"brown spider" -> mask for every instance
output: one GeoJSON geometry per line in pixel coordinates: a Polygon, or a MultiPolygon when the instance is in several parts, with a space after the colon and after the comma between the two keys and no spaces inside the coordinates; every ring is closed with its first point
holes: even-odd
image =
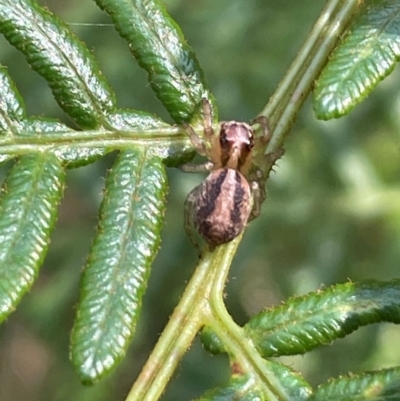
{"type": "MultiPolygon", "coordinates": [[[[218,245],[231,241],[243,231],[252,210],[252,191],[254,202],[254,209],[259,209],[259,197],[256,185],[250,185],[245,176],[249,171],[252,160],[252,149],[254,145],[254,129],[246,123],[233,121],[220,123],[219,133],[215,134],[212,124],[212,117],[211,106],[207,99],[203,99],[203,124],[204,140],[200,138],[189,124],[183,125],[198,153],[207,157],[209,161],[202,165],[182,167],[186,171],[212,170],[203,182],[189,193],[185,202],[185,228],[195,247],[199,250],[199,246],[193,235],[193,225],[209,245],[211,251],[218,245]]],[[[256,120],[262,127],[264,131],[263,142],[268,135],[267,121],[264,116],[256,120]]]]}

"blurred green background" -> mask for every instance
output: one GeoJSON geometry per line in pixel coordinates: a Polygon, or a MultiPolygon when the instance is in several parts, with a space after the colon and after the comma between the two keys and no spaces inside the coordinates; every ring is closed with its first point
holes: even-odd
{"type": "MultiPolygon", "coordinates": [[[[231,272],[226,301],[230,312],[239,324],[264,307],[278,304],[289,296],[302,294],[334,283],[367,279],[387,280],[398,276],[400,256],[400,165],[399,161],[400,97],[400,72],[396,70],[348,117],[329,122],[317,122],[307,101],[285,145],[286,153],[269,182],[268,198],[263,207],[263,215],[248,228],[231,272]]],[[[162,247],[154,265],[136,337],[123,363],[112,375],[94,387],[85,387],[80,384],[68,360],[69,340],[78,294],[79,277],[93,237],[106,171],[111,167],[115,154],[92,165],[68,172],[67,186],[48,255],[37,282],[15,312],[0,328],[0,401],[95,401],[123,400],[164,326],[195,266],[196,255],[184,233],[182,212],[185,196],[203,177],[169,169],[170,188],[162,247]]],[[[182,28],[189,43],[197,54],[219,106],[221,119],[249,120],[262,109],[298,50],[323,6],[325,1],[285,0],[165,0],[168,10],[182,28]]],[[[118,95],[119,105],[154,112],[171,122],[163,107],[154,96],[146,80],[146,74],[137,66],[126,45],[111,26],[89,24],[109,24],[109,18],[89,0],[48,0],[41,2],[67,22],[95,54],[103,71],[118,95]]],[[[305,356],[282,360],[300,370],[313,385],[348,371],[357,372],[400,364],[400,330],[390,323],[363,328],[330,346],[322,347],[305,356]]],[[[225,356],[210,357],[196,341],[163,397],[164,401],[185,400],[200,396],[205,390],[226,380],[229,374],[225,356]]],[[[56,104],[44,80],[30,69],[22,56],[0,37],[0,62],[8,68],[26,102],[29,114],[54,117],[71,124],[56,104]]],[[[7,165],[0,172],[4,178],[7,165]]]]}

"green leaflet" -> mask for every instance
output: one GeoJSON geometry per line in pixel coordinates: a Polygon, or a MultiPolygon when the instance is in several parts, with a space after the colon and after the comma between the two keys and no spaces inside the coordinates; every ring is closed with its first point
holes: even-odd
{"type": "Polygon", "coordinates": [[[217,335],[209,326],[205,326],[201,332],[201,341],[205,349],[209,352],[214,355],[216,355],[225,351],[224,345],[220,339],[217,335]]]}
{"type": "Polygon", "coordinates": [[[25,105],[19,93],[16,88],[14,83],[9,76],[6,67],[0,66],[0,94],[1,92],[0,101],[0,136],[7,135],[18,135],[19,122],[26,117],[25,105]]]}
{"type": "Polygon", "coordinates": [[[393,368],[379,371],[362,373],[357,375],[350,374],[345,376],[330,380],[326,383],[319,386],[309,401],[373,401],[394,401],[400,399],[400,368],[393,368]]]}
{"type": "Polygon", "coordinates": [[[252,379],[250,376],[239,375],[232,377],[227,385],[222,387],[216,388],[208,391],[201,397],[195,400],[198,401],[232,401],[236,400],[245,401],[251,401],[258,400],[262,401],[266,400],[260,389],[252,383],[252,379]]]}
{"type": "MultiPolygon", "coordinates": [[[[24,128],[21,127],[21,120],[27,117],[24,103],[19,93],[16,88],[14,83],[9,76],[6,68],[0,65],[0,94],[1,92],[0,101],[0,138],[18,135],[20,130],[24,128]]],[[[4,154],[6,155],[0,155],[0,163],[1,163],[13,158],[13,156],[4,154]]]]}
{"type": "Polygon", "coordinates": [[[31,66],[35,70],[47,80],[60,107],[74,119],[81,127],[94,128],[102,125],[105,114],[113,110],[115,106],[115,100],[113,92],[102,75],[92,54],[87,48],[69,29],[66,24],[47,10],[38,6],[33,0],[2,0],[0,7],[0,30],[11,44],[20,50],[26,57],[31,66]]]}
{"type": "MultiPolygon", "coordinates": [[[[103,9],[110,15],[120,34],[128,43],[140,66],[146,70],[149,76],[148,80],[157,96],[164,105],[174,120],[178,123],[190,121],[194,115],[196,107],[200,104],[203,97],[212,99],[204,79],[204,75],[194,53],[186,42],[179,27],[167,13],[163,5],[158,0],[136,0],[126,1],[104,0],[95,0],[99,7],[103,9]]],[[[214,109],[214,118],[218,118],[214,109]]]]}
{"type": "MultiPolygon", "coordinates": [[[[54,155],[50,154],[34,154],[22,157],[12,168],[3,186],[3,191],[0,200],[0,237],[1,241],[0,256],[0,321],[4,320],[15,308],[26,291],[30,289],[46,254],[51,231],[57,216],[57,208],[62,196],[65,174],[60,162],[54,155]]],[[[0,99],[0,130],[2,134],[7,135],[19,136],[24,129],[25,107],[21,98],[5,69],[0,68],[0,90],[2,95],[0,99]]]]}
{"type": "Polygon", "coordinates": [[[348,113],[370,93],[373,88],[383,79],[391,73],[400,57],[400,4],[398,0],[388,0],[384,1],[373,2],[371,6],[366,8],[363,13],[359,15],[350,28],[348,34],[332,55],[329,62],[324,69],[315,86],[313,107],[317,118],[326,120],[340,117],[348,113]]]}
{"type": "Polygon", "coordinates": [[[133,150],[121,153],[107,178],[104,199],[102,203],[98,231],[92,247],[89,260],[82,277],[80,300],[71,341],[71,357],[76,370],[83,382],[93,382],[100,379],[118,363],[124,355],[135,330],[135,326],[141,307],[142,296],[147,285],[150,265],[156,256],[160,241],[160,232],[163,219],[167,186],[164,168],[160,160],[156,158],[148,158],[145,151],[133,150]]]}
{"type": "Polygon", "coordinates": [[[275,362],[271,361],[265,361],[268,366],[280,380],[282,388],[284,388],[287,395],[287,399],[294,401],[304,401],[308,399],[312,392],[312,388],[301,375],[301,374],[293,370],[289,367],[280,363],[275,362]]]}
{"type": "Polygon", "coordinates": [[[65,176],[64,170],[57,158],[51,154],[33,154],[24,157],[12,168],[3,187],[3,192],[0,201],[0,238],[1,242],[0,255],[0,321],[4,320],[15,308],[23,295],[32,285],[45,256],[49,241],[49,237],[57,216],[57,207],[62,195],[65,176]]]}
{"type": "Polygon", "coordinates": [[[290,299],[284,304],[273,309],[264,311],[251,318],[244,328],[261,354],[265,357],[284,355],[301,354],[323,344],[327,344],[352,332],[364,325],[383,321],[396,323],[400,323],[400,280],[395,280],[388,282],[371,282],[356,284],[352,283],[340,284],[323,291],[308,294],[304,296],[290,299]]]}
{"type": "Polygon", "coordinates": [[[170,126],[159,117],[148,112],[128,109],[117,109],[115,112],[111,113],[107,116],[107,125],[108,125],[118,131],[129,131],[132,129],[140,129],[145,130],[150,129],[165,128],[170,126]]]}
{"type": "MultiPolygon", "coordinates": [[[[237,363],[231,363],[233,372],[230,380],[226,386],[221,387],[208,391],[196,401],[223,401],[246,400],[250,401],[259,400],[266,400],[270,399],[265,391],[264,383],[259,382],[251,375],[234,372],[238,369],[237,363]]],[[[293,401],[304,401],[308,399],[312,392],[311,388],[308,384],[298,373],[283,365],[272,361],[265,361],[265,365],[279,378],[281,386],[281,391],[285,392],[285,399],[293,401]]]]}

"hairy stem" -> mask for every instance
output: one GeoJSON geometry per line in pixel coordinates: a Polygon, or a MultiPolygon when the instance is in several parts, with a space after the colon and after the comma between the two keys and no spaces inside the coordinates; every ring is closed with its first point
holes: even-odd
{"type": "Polygon", "coordinates": [[[200,262],[183,295],[178,305],[175,309],[165,329],[159,339],[153,351],[125,401],[156,401],[161,395],[184,354],[191,344],[195,336],[204,323],[204,314],[207,313],[208,305],[208,297],[215,273],[213,258],[216,256],[212,254],[208,254],[200,262]]]}
{"type": "Polygon", "coordinates": [[[263,359],[259,354],[250,341],[246,340],[243,329],[236,325],[227,311],[223,300],[223,296],[225,284],[231,263],[235,254],[236,248],[241,240],[241,235],[231,247],[223,249],[221,254],[222,262],[218,267],[211,290],[210,304],[212,315],[208,324],[217,335],[224,345],[225,349],[240,367],[243,373],[253,377],[263,391],[269,401],[289,401],[289,397],[276,376],[272,371],[268,369],[263,359]]]}

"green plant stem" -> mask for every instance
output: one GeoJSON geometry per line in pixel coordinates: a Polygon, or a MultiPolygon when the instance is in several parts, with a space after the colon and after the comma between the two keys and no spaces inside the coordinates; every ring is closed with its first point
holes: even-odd
{"type": "Polygon", "coordinates": [[[149,147],[150,149],[154,147],[160,150],[167,150],[173,145],[182,149],[190,147],[192,149],[190,142],[187,138],[182,138],[171,140],[137,139],[120,139],[117,138],[113,139],[86,140],[62,143],[60,142],[56,143],[49,141],[48,143],[44,144],[23,143],[6,145],[0,145],[0,155],[21,155],[31,153],[64,150],[79,149],[85,148],[92,149],[104,148],[111,149],[128,149],[137,146],[149,147]]]}
{"type": "Polygon", "coordinates": [[[141,139],[163,139],[174,138],[178,136],[187,137],[187,135],[183,128],[175,126],[163,126],[163,127],[144,129],[135,129],[133,128],[128,131],[108,130],[103,129],[83,131],[70,131],[72,130],[51,132],[42,134],[21,131],[18,136],[8,136],[0,137],[0,144],[5,143],[21,142],[46,143],[50,141],[53,142],[64,142],[68,140],[95,140],[120,138],[141,139]]]}
{"type": "Polygon", "coordinates": [[[40,134],[29,132],[26,133],[22,132],[17,136],[0,136],[0,149],[4,146],[15,144],[30,144],[35,145],[60,144],[74,144],[75,142],[90,141],[110,141],[114,140],[149,141],[170,141],[187,138],[186,132],[181,128],[170,126],[153,129],[132,129],[128,131],[111,131],[101,130],[79,131],[73,131],[55,132],[40,134]]]}
{"type": "Polygon", "coordinates": [[[336,11],[342,0],[333,0],[328,2],[319,17],[295,59],[287,71],[284,77],[279,84],[279,86],[269,100],[267,105],[260,114],[266,116],[272,116],[279,105],[287,96],[288,92],[298,78],[300,73],[307,63],[309,56],[315,51],[315,46],[320,39],[327,25],[336,11]]]}
{"type": "Polygon", "coordinates": [[[358,5],[359,0],[348,0],[342,1],[338,9],[338,0],[330,0],[321,15],[308,38],[289,69],[275,93],[259,115],[270,116],[273,124],[273,130],[271,138],[266,149],[266,153],[275,152],[281,147],[293,121],[298,112],[311,90],[314,81],[318,76],[321,70],[326,63],[330,54],[336,43],[338,38],[345,30],[351,17],[358,5]],[[324,30],[322,23],[324,20],[326,25],[324,30]],[[272,111],[275,115],[271,116],[272,111]]]}
{"type": "Polygon", "coordinates": [[[217,253],[207,253],[204,258],[200,262],[185,291],[178,305],[175,309],[165,329],[159,339],[153,351],[125,401],[155,401],[160,397],[182,357],[189,347],[197,333],[204,324],[204,315],[209,314],[208,299],[215,273],[215,260],[217,253]]]}
{"type": "Polygon", "coordinates": [[[204,324],[214,319],[210,299],[216,276],[221,277],[221,271],[224,283],[242,235],[236,239],[225,245],[216,248],[214,252],[206,252],[200,261],[179,303],[175,309],[165,329],[159,339],[153,351],[128,395],[125,401],[156,401],[162,393],[184,354],[190,346],[195,336],[204,324]]]}
{"type": "Polygon", "coordinates": [[[6,137],[0,138],[0,155],[6,155],[17,156],[40,152],[46,152],[69,151],[72,149],[106,149],[110,150],[119,149],[119,150],[128,149],[137,146],[142,146],[150,149],[154,152],[169,151],[173,146],[176,151],[180,148],[182,152],[192,150],[192,145],[184,130],[180,128],[171,126],[157,129],[143,130],[134,130],[122,132],[98,130],[94,131],[82,131],[76,132],[70,131],[45,134],[39,135],[27,134],[16,137],[6,137]]]}
{"type": "Polygon", "coordinates": [[[289,398],[276,375],[267,367],[265,362],[249,340],[247,340],[243,329],[234,322],[226,309],[223,299],[224,289],[231,263],[235,254],[236,248],[241,240],[241,235],[230,248],[222,249],[220,265],[215,269],[216,273],[211,291],[210,304],[212,315],[208,324],[217,335],[223,344],[225,349],[232,358],[237,362],[244,374],[255,377],[256,382],[263,385],[262,390],[269,401],[288,401],[289,398]]]}

